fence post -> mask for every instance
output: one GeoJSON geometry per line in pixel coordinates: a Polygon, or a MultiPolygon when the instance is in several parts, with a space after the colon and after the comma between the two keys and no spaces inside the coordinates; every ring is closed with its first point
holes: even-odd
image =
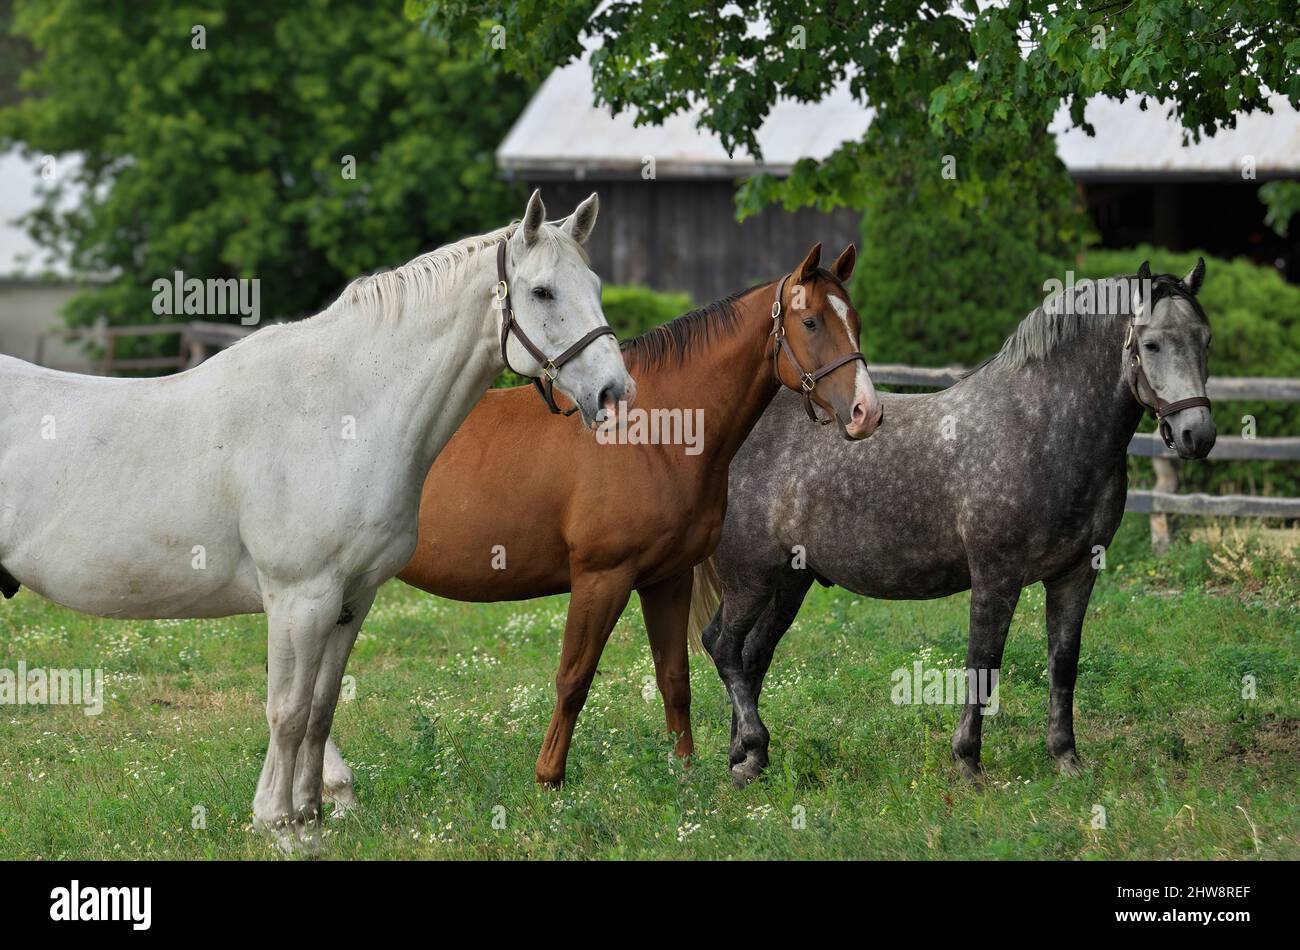
{"type": "MultiPolygon", "coordinates": [[[[1153,510],[1150,516],[1151,546],[1157,555],[1162,555],[1167,551],[1171,538],[1169,515],[1163,512],[1158,513],[1153,510]]],[[[1173,460],[1156,457],[1153,460],[1153,467],[1156,475],[1155,492],[1176,493],[1178,486],[1178,470],[1173,460]]]]}

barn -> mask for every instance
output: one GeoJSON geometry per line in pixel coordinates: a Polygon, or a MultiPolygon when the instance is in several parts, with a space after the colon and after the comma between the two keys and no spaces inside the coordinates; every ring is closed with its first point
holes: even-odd
{"type": "MultiPolygon", "coordinates": [[[[735,181],[761,171],[781,176],[801,158],[825,159],[844,141],[862,136],[872,115],[842,87],[820,103],[779,102],[758,134],[764,164],[741,152],[729,157],[713,134],[697,129],[695,115],[677,115],[661,126],[636,127],[630,111],[617,115],[594,105],[590,67],[584,59],[555,70],[544,82],[496,152],[502,175],[541,188],[552,210],[569,209],[594,189],[602,198],[601,240],[592,242],[593,264],[607,280],[689,293],[697,301],[710,300],[784,269],[815,240],[836,247],[859,239],[859,213],[847,208],[825,214],[808,208],[792,213],[773,207],[741,224],[734,220],[735,181]]],[[[1274,112],[1239,117],[1236,128],[1184,147],[1181,127],[1156,104],[1144,111],[1137,100],[1089,102],[1086,116],[1097,132],[1094,138],[1070,127],[1063,112],[1054,124],[1059,154],[1076,183],[1106,247],[1126,247],[1146,242],[1176,250],[1197,247],[1221,257],[1244,257],[1278,267],[1289,280],[1300,283],[1300,233],[1283,240],[1264,225],[1265,210],[1255,194],[1266,180],[1300,177],[1300,116],[1280,95],[1272,101],[1274,112]]]]}

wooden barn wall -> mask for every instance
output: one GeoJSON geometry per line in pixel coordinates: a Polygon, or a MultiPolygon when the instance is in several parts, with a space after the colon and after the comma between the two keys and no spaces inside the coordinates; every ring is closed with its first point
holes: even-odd
{"type": "Polygon", "coordinates": [[[580,181],[541,181],[533,183],[540,188],[550,217],[565,215],[593,190],[600,194],[601,206],[598,224],[587,246],[596,271],[606,282],[647,286],[655,290],[687,292],[700,305],[791,271],[814,242],[824,243],[823,260],[829,263],[848,242],[860,243],[860,212],[843,208],[828,214],[805,208],[793,213],[772,207],[740,224],[734,218],[734,186],[730,181],[636,180],[604,181],[588,179],[580,181]]]}

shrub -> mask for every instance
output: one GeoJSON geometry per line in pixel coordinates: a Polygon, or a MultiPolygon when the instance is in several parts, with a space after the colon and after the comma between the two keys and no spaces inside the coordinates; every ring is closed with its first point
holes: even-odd
{"type": "Polygon", "coordinates": [[[868,178],[874,183],[863,195],[862,253],[850,288],[862,320],[862,348],[871,362],[897,362],[927,366],[950,364],[974,365],[994,352],[1022,317],[1043,299],[1042,282],[1059,271],[1059,263],[1084,245],[1089,225],[1079,209],[1076,189],[1055,153],[1054,139],[1045,134],[1012,144],[1001,140],[945,157],[941,143],[898,144],[874,163],[868,178]],[[951,177],[944,177],[940,158],[952,158],[951,177]],[[1008,154],[1016,156],[1014,173],[1007,171],[1008,154]]]}

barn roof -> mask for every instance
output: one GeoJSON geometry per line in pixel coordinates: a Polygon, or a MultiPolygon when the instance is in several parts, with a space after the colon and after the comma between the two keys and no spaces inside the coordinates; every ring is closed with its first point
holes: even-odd
{"type": "MultiPolygon", "coordinates": [[[[594,106],[591,71],[585,59],[559,68],[547,78],[497,150],[497,162],[505,172],[534,177],[615,177],[641,173],[643,159],[653,155],[657,177],[736,178],[759,169],[750,155],[739,151],[729,158],[716,136],[696,127],[698,113],[674,115],[661,126],[636,127],[632,110],[612,116],[607,107],[594,106]]],[[[1122,102],[1100,98],[1089,103],[1085,114],[1098,133],[1092,138],[1071,127],[1064,109],[1053,122],[1061,158],[1076,179],[1161,177],[1240,179],[1242,156],[1253,155],[1259,178],[1300,175],[1300,115],[1279,95],[1270,101],[1275,113],[1238,116],[1237,126],[1184,148],[1180,124],[1165,115],[1169,108],[1150,100],[1144,112],[1136,96],[1122,102]]],[[[757,134],[766,171],[784,175],[799,158],[825,159],[844,141],[859,138],[870,124],[871,110],[860,105],[843,85],[815,105],[786,100],[777,104],[757,134]]]]}

